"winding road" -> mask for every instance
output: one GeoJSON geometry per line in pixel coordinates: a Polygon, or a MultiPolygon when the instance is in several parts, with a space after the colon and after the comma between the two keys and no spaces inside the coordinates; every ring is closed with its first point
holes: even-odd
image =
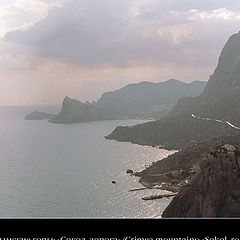
{"type": "Polygon", "coordinates": [[[212,121],[213,121],[226,124],[235,129],[240,130],[240,127],[237,127],[230,123],[231,122],[214,119],[206,118],[199,117],[193,114],[191,116],[194,118],[203,120],[212,121]]]}

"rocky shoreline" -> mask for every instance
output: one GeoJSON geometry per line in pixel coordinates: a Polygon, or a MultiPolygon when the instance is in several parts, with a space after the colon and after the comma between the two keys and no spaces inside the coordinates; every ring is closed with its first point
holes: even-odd
{"type": "Polygon", "coordinates": [[[177,152],[163,159],[153,163],[148,167],[142,171],[134,173],[134,176],[139,177],[139,181],[144,187],[151,188],[158,186],[163,190],[167,190],[173,192],[177,192],[190,182],[193,177],[198,171],[200,167],[200,164],[203,160],[205,156],[215,148],[220,145],[229,144],[237,146],[240,146],[240,134],[236,134],[231,136],[222,136],[218,137],[205,141],[194,144],[190,144],[188,147],[184,148],[177,152]]]}

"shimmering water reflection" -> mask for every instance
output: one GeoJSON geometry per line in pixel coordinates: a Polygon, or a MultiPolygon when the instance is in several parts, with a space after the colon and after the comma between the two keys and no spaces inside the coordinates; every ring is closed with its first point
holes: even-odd
{"type": "Polygon", "coordinates": [[[145,165],[148,165],[167,156],[171,152],[150,147],[118,142],[104,139],[105,135],[109,134],[117,125],[131,125],[142,122],[137,120],[111,121],[95,122],[83,124],[65,125],[57,125],[51,124],[46,121],[24,121],[23,118],[26,111],[14,113],[1,108],[0,123],[1,138],[0,147],[0,217],[53,217],[116,218],[146,218],[159,217],[171,199],[162,199],[150,201],[143,201],[141,197],[159,193],[159,190],[148,190],[133,192],[129,192],[130,189],[141,187],[137,178],[129,176],[126,172],[127,168],[137,171],[144,169],[145,165]],[[113,179],[117,184],[112,184],[113,179]]]}

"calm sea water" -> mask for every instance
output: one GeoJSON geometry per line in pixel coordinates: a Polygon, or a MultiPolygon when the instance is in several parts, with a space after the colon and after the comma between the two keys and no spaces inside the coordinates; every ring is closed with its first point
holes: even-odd
{"type": "Polygon", "coordinates": [[[159,193],[160,190],[146,190],[134,192],[129,192],[130,189],[142,187],[138,182],[138,178],[129,176],[125,171],[129,168],[136,172],[148,165],[167,156],[171,152],[150,147],[118,142],[104,139],[105,135],[109,134],[117,125],[131,125],[142,122],[137,120],[107,121],[68,125],[59,125],[51,124],[44,120],[38,121],[27,121],[23,120],[25,114],[31,112],[33,108],[0,107],[0,217],[71,217],[94,218],[145,218],[160,217],[162,212],[169,203],[171,199],[162,199],[150,201],[143,201],[141,197],[159,193]],[[112,184],[113,179],[117,184],[112,184]]]}

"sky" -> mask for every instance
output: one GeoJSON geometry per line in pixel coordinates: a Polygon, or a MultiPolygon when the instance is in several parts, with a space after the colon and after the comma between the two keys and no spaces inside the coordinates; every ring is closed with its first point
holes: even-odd
{"type": "Polygon", "coordinates": [[[144,81],[161,82],[172,78],[187,82],[198,80],[207,81],[215,68],[221,51],[228,38],[240,30],[240,1],[230,0],[98,0],[0,0],[0,105],[56,104],[60,104],[65,96],[73,97],[82,101],[90,101],[97,100],[103,92],[117,89],[129,83],[134,83],[144,81]]]}

